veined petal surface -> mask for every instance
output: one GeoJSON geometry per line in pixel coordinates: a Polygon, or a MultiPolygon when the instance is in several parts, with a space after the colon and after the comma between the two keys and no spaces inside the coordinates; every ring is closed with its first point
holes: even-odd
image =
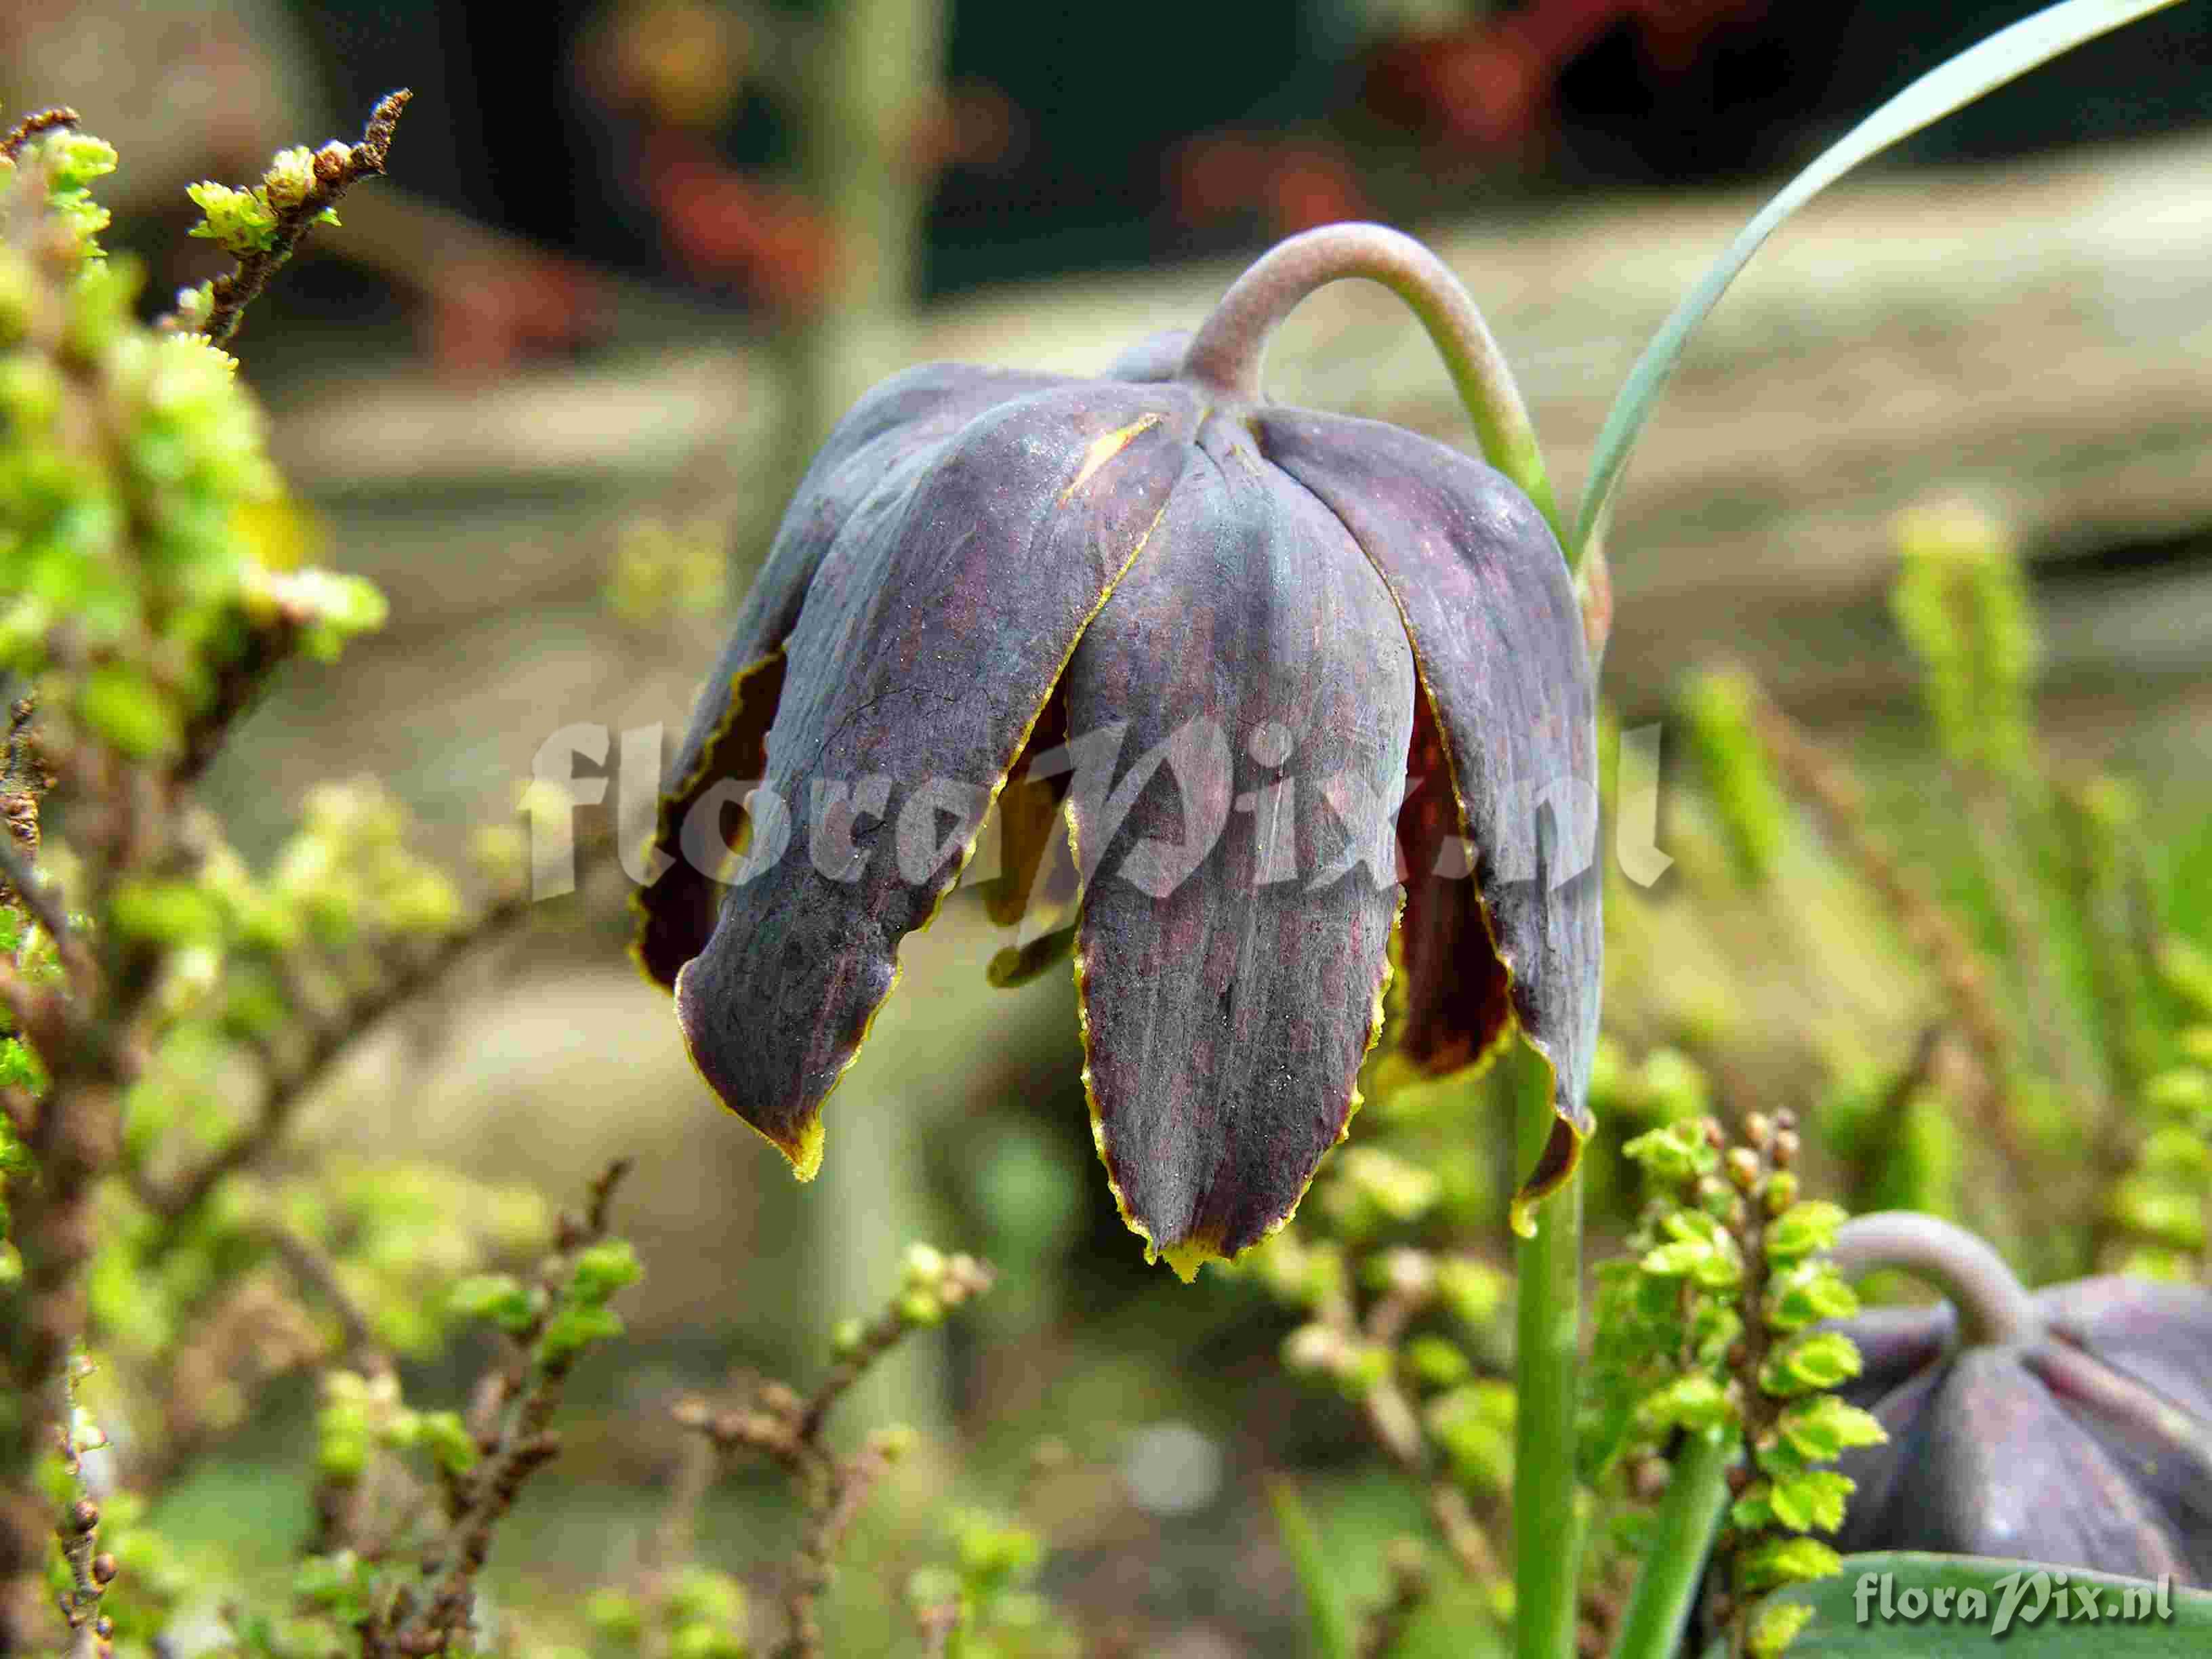
{"type": "Polygon", "coordinates": [[[1478,947],[1486,937],[1510,977],[1510,1000],[1520,1030],[1553,1066],[1558,1122],[1546,1153],[1523,1182],[1523,1197],[1536,1197],[1565,1177],[1592,1123],[1584,1098],[1596,1039],[1601,958],[1594,678],[1572,584],[1555,539],[1536,508],[1498,472],[1448,447],[1388,424],[1287,409],[1262,409],[1255,419],[1262,453],[1315,494],[1341,522],[1388,582],[1408,634],[1475,865],[1472,881],[1413,871],[1403,942],[1412,1026],[1407,1052],[1446,1068],[1488,1052],[1498,1040],[1496,980],[1478,947]]]}
{"type": "Polygon", "coordinates": [[[1186,1276],[1207,1255],[1233,1256],[1286,1218],[1350,1116],[1358,1070],[1375,1033],[1399,890],[1391,835],[1413,714],[1413,659],[1386,586],[1339,523],[1263,459],[1241,425],[1210,419],[1200,431],[1200,456],[1173,493],[1151,550],[1115,592],[1074,653],[1066,689],[1071,732],[1120,734],[1111,776],[1077,777],[1067,802],[1084,885],[1076,945],[1095,1135],[1126,1218],[1186,1276]]]}
{"type": "Polygon", "coordinates": [[[787,668],[765,754],[767,801],[754,803],[752,834],[706,947],[678,976],[678,1012],[693,1060],[725,1102],[811,1174],[820,1156],[819,1106],[860,1047],[868,1023],[892,987],[900,939],[927,921],[958,874],[987,810],[1086,626],[1144,550],[1189,453],[1198,404],[1180,387],[1071,382],[994,406],[848,514],[816,570],[785,649],[787,668]]]}

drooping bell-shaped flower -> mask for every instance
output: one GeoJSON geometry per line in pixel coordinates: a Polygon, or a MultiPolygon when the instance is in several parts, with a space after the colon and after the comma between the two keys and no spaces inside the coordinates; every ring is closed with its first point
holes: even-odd
{"type": "Polygon", "coordinates": [[[1096,1143],[1127,1220],[1181,1270],[1249,1248],[1288,1217],[1357,1103],[1356,1077],[1381,1024],[1389,939],[1402,907],[1407,1056],[1434,1071],[1485,1059],[1517,1029],[1553,1066],[1557,1124],[1524,1196],[1562,1179],[1589,1125],[1583,1097],[1595,1034],[1599,961],[1592,664],[1568,570],[1544,514],[1502,474],[1450,447],[1386,424],[1271,404],[1256,391],[1259,351],[1273,324],[1310,289],[1340,275],[1378,276],[1494,356],[1463,292],[1417,244],[1374,226],[1336,226],[1294,240],[1255,266],[1197,335],[1147,341],[1094,380],[938,364],[907,371],[866,394],[830,436],[801,484],[670,772],[655,842],[668,866],[641,897],[641,964],[675,996],[690,1056],[725,1102],[811,1176],[822,1153],[821,1109],[895,982],[902,938],[927,923],[957,878],[994,800],[1005,843],[992,914],[1024,933],[993,976],[1019,977],[1072,930],[1096,1143]]]}
{"type": "Polygon", "coordinates": [[[1845,1452],[1838,1468],[1857,1484],[1835,1545],[1840,1551],[1915,1550],[2020,1559],[2186,1584],[2212,1585],[2212,1295],[2201,1289],[2108,1275],[2027,1292],[1987,1244],[1948,1223],[1917,1214],[1891,1212],[1855,1218],[1840,1233],[1834,1260],[1852,1275],[1884,1266],[1902,1268],[1937,1282],[1951,1300],[1932,1308],[1873,1310],[1839,1325],[1859,1346],[1864,1369],[1841,1393],[1883,1422],[1888,1442],[1845,1452]]]}

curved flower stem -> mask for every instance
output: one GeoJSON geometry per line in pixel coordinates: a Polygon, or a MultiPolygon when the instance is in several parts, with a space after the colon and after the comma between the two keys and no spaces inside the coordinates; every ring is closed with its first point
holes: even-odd
{"type": "Polygon", "coordinates": [[[1325,226],[1285,239],[1240,276],[1192,338],[1179,377],[1244,402],[1257,402],[1265,348],[1285,317],[1315,290],[1337,280],[1360,276],[1382,283],[1412,307],[1438,350],[1475,427],[1484,457],[1536,503],[1565,549],[1569,545],[1524,402],[1503,354],[1463,285],[1431,252],[1408,236],[1376,223],[1347,222],[1325,226]]]}
{"type": "Polygon", "coordinates": [[[1734,1439],[1727,1434],[1689,1433],[1674,1461],[1651,1540],[1612,1650],[1612,1659],[1668,1659],[1675,1653],[1725,1502],[1727,1471],[1735,1449],[1734,1439]]]}
{"type": "MultiPolygon", "coordinates": [[[[1580,1541],[1577,1509],[1576,1415],[1578,1396],[1581,1187],[1578,1170],[1535,1207],[1533,1232],[1516,1242],[1516,1429],[1512,1515],[1515,1601],[1514,1634],[1516,1659],[1570,1659],[1574,1653],[1580,1541]]],[[[1542,1154],[1554,1126],[1553,1081],[1548,1065],[1523,1044],[1504,1060],[1510,1066],[1519,1169],[1530,1169],[1542,1154]]]]}
{"type": "Polygon", "coordinates": [[[2000,1255],[1983,1239],[1953,1224],[1928,1214],[1893,1210],[1856,1217],[1841,1225],[1829,1261],[1848,1279],[1884,1267],[1911,1273],[1939,1288],[1956,1309],[1961,1340],[1969,1346],[2016,1342],[2034,1332],[2041,1324],[2030,1295],[2000,1255]]]}

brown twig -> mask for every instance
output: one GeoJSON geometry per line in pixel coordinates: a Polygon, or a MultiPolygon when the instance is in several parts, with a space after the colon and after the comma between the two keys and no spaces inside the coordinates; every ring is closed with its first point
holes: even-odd
{"type": "Polygon", "coordinates": [[[473,1603],[473,1583],[482,1569],[498,1522],[509,1512],[526,1480],[557,1453],[560,1440],[550,1427],[575,1357],[573,1353],[534,1354],[580,1252],[605,1237],[611,1200],[633,1162],[625,1158],[611,1163],[592,1184],[582,1216],[562,1216],[554,1251],[541,1275],[540,1310],[536,1319],[513,1338],[522,1381],[501,1390],[514,1403],[481,1463],[461,1481],[457,1517],[424,1574],[428,1589],[414,1612],[399,1621],[392,1645],[398,1653],[419,1656],[440,1653],[467,1624],[473,1603]]]}
{"type": "Polygon", "coordinates": [[[97,1533],[101,1516],[83,1479],[82,1452],[107,1444],[105,1436],[88,1443],[77,1438],[76,1385],[91,1370],[90,1363],[80,1357],[72,1359],[64,1371],[64,1416],[56,1437],[76,1496],[64,1510],[56,1530],[71,1579],[70,1588],[58,1597],[59,1607],[72,1634],[70,1659],[108,1659],[112,1623],[100,1609],[102,1600],[118,1570],[114,1557],[100,1550],[97,1533]]]}
{"type": "MultiPolygon", "coordinates": [[[[1362,1417],[1374,1442],[1407,1476],[1426,1489],[1428,1510],[1455,1564],[1477,1583],[1494,1583],[1503,1576],[1494,1549],[1462,1491],[1437,1468],[1419,1414],[1406,1390],[1387,1376],[1361,1390],[1362,1417]]],[[[1349,1361],[1364,1347],[1395,1344],[1410,1322],[1429,1306],[1434,1297],[1435,1266],[1419,1251],[1394,1252],[1387,1286],[1363,1320],[1348,1292],[1332,1295],[1316,1309],[1319,1322],[1334,1335],[1338,1352],[1349,1361]]]]}
{"type": "Polygon", "coordinates": [[[369,1319],[341,1280],[335,1261],[313,1240],[281,1224],[270,1223],[260,1228],[261,1234],[301,1289],[325,1305],[338,1322],[344,1344],[343,1362],[348,1369],[369,1376],[391,1372],[393,1362],[377,1340],[369,1319]]]}
{"type": "Polygon", "coordinates": [[[0,139],[0,157],[12,162],[18,158],[22,149],[33,138],[49,131],[77,125],[81,117],[75,109],[64,105],[40,110],[25,116],[0,139]]]}
{"type": "Polygon", "coordinates": [[[0,903],[17,908],[46,931],[71,974],[80,974],[88,964],[85,952],[57,897],[39,881],[34,866],[41,844],[41,801],[56,781],[38,747],[33,726],[36,703],[27,696],[11,705],[4,744],[0,744],[0,903]]]}
{"type": "Polygon", "coordinates": [[[721,1453],[741,1448],[767,1457],[781,1468],[799,1496],[807,1517],[787,1575],[785,1606],[788,1631],[780,1654],[786,1659],[819,1659],[826,1650],[817,1609],[846,1531],[897,1452],[897,1437],[879,1431],[858,1454],[840,1461],[822,1440],[832,1408],[865,1374],[909,1333],[937,1320],[918,1316],[908,1296],[924,1294],[938,1316],[988,1290],[995,1276],[989,1266],[963,1255],[933,1259],[927,1286],[912,1285],[840,1346],[843,1352],[809,1397],[779,1382],[763,1382],[746,1404],[718,1409],[703,1398],[687,1399],[675,1410],[678,1424],[704,1435],[721,1453]]]}
{"type": "MultiPolygon", "coordinates": [[[[397,122],[413,94],[404,88],[387,94],[375,105],[360,142],[349,147],[336,141],[324,146],[314,156],[313,184],[299,201],[279,209],[271,246],[241,256],[234,270],[211,283],[212,307],[198,330],[216,345],[225,344],[236,332],[246,307],[264,290],[272,275],[289,259],[317,218],[362,179],[383,175],[397,122]]],[[[175,326],[174,318],[164,318],[163,322],[175,326]]]]}

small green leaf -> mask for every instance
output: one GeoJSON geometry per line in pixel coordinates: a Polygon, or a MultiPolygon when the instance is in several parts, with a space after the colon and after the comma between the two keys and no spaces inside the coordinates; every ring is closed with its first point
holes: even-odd
{"type": "Polygon", "coordinates": [[[549,1320],[537,1346],[537,1364],[549,1367],[568,1362],[592,1345],[621,1336],[624,1328],[621,1316],[602,1305],[573,1303],[562,1309],[549,1320]]]}
{"type": "Polygon", "coordinates": [[[1771,1396],[1786,1398],[1816,1390],[1832,1389],[1859,1373],[1862,1362],[1856,1346],[1846,1334],[1831,1330],[1797,1338],[1769,1357],[1760,1369],[1759,1386],[1771,1396]]]}
{"type": "Polygon", "coordinates": [[[448,1310],[459,1319],[483,1319],[514,1334],[526,1329],[535,1316],[533,1299],[528,1290],[511,1274],[476,1274],[461,1279],[449,1293],[448,1310]]]}
{"type": "Polygon", "coordinates": [[[1279,1538],[1304,1595],[1310,1626],[1321,1659],[1352,1659],[1357,1650],[1352,1613],[1346,1601],[1340,1561],[1329,1553],[1294,1486],[1286,1480],[1272,1482],[1268,1492],[1279,1538]]]}
{"type": "Polygon", "coordinates": [[[1808,1255],[1832,1249],[1838,1227],[1849,1218],[1842,1206],[1823,1200],[1807,1200],[1793,1205],[1768,1225],[1765,1238],[1767,1255],[1772,1260],[1793,1263],[1808,1255]]]}
{"type": "Polygon", "coordinates": [[[1813,1609],[1795,1603],[1768,1601],[1753,1613],[1747,1635],[1747,1644],[1754,1659],[1778,1659],[1813,1617],[1813,1609]]]}
{"type": "Polygon", "coordinates": [[[1633,1138],[1622,1147],[1623,1154],[1642,1167],[1650,1179],[1655,1182],[1682,1186],[1717,1168],[1719,1155],[1707,1139],[1701,1119],[1682,1119],[1633,1138]]]}
{"type": "Polygon", "coordinates": [[[1807,1262],[1777,1277],[1771,1285],[1765,1317],[1769,1328],[1780,1332],[1793,1332],[1825,1321],[1850,1318],[1860,1310],[1856,1291],[1835,1272],[1820,1262],[1807,1262]]]}
{"type": "Polygon", "coordinates": [[[476,1465],[479,1456],[478,1447],[458,1413],[449,1411],[422,1413],[417,1419],[416,1444],[427,1450],[437,1464],[449,1474],[465,1474],[476,1465]]]}
{"type": "Polygon", "coordinates": [[[587,1248],[578,1254],[572,1270],[571,1290],[574,1296],[586,1303],[603,1303],[616,1291],[639,1280],[643,1272],[629,1242],[621,1239],[608,1239],[587,1248]]]}
{"type": "Polygon", "coordinates": [[[1827,1393],[1795,1401],[1781,1412],[1778,1425],[1783,1441],[1808,1462],[1832,1460],[1847,1448],[1883,1443],[1889,1438],[1879,1421],[1869,1413],[1827,1393]]]}
{"type": "Polygon", "coordinates": [[[1849,1477],[1830,1469],[1814,1469],[1774,1480],[1769,1503],[1775,1521],[1797,1532],[1818,1531],[1833,1533],[1842,1525],[1846,1501],[1856,1485],[1849,1477]]]}
{"type": "Polygon", "coordinates": [[[1711,1376],[1698,1373],[1679,1377],[1645,1398],[1640,1410],[1654,1425],[1679,1426],[1694,1432],[1724,1426],[1734,1421],[1735,1412],[1720,1384],[1711,1376]]]}
{"type": "Polygon", "coordinates": [[[1741,1571],[1747,1589],[1757,1590],[1827,1577],[1840,1572],[1842,1558],[1831,1547],[1807,1536],[1771,1539],[1754,1547],[1744,1559],[1741,1571]]]}

